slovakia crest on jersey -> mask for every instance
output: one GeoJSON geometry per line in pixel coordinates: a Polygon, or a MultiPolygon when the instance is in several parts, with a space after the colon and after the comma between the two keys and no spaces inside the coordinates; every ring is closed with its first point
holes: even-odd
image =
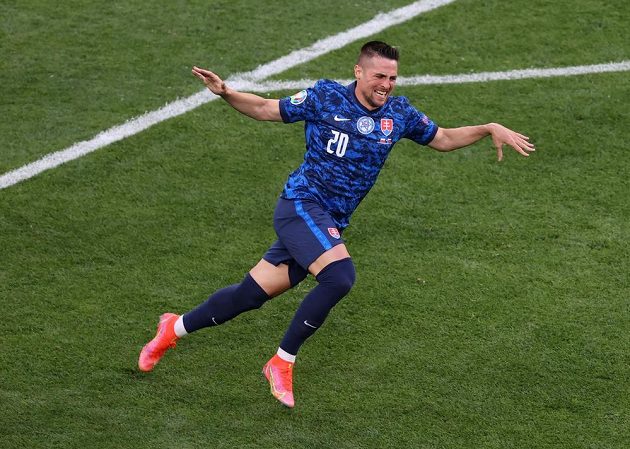
{"type": "Polygon", "coordinates": [[[331,236],[336,239],[340,239],[340,234],[337,228],[328,228],[328,231],[331,236]]]}
{"type": "Polygon", "coordinates": [[[389,136],[393,131],[393,119],[387,118],[382,118],[380,124],[381,129],[382,133],[386,136],[389,136]]]}

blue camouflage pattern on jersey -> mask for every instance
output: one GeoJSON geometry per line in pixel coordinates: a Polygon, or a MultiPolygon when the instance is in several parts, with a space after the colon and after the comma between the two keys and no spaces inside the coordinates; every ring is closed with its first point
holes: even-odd
{"type": "Polygon", "coordinates": [[[290,174],[282,194],[285,199],[309,199],[318,202],[331,216],[340,229],[347,227],[351,215],[373,186],[394,144],[402,138],[408,138],[422,145],[429,144],[439,128],[424,114],[411,105],[406,97],[398,96],[390,97],[382,107],[371,111],[360,104],[355,94],[356,82],[346,86],[330,80],[320,80],[311,88],[280,100],[280,113],[285,124],[305,120],[306,152],[301,166],[290,174]]]}

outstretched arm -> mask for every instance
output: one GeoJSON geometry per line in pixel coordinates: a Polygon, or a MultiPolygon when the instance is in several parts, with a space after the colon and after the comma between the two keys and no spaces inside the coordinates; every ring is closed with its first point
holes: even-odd
{"type": "Polygon", "coordinates": [[[282,121],[279,105],[279,100],[275,99],[266,99],[254,94],[241,92],[235,90],[227,86],[221,78],[211,71],[194,66],[192,70],[193,75],[200,79],[212,93],[220,96],[238,111],[257,120],[272,121],[282,121]]]}
{"type": "Polygon", "coordinates": [[[472,144],[489,135],[492,136],[493,143],[497,151],[497,157],[500,162],[503,158],[503,145],[507,144],[523,156],[529,156],[529,152],[535,151],[534,145],[529,142],[529,137],[523,135],[501,125],[496,123],[490,123],[485,125],[469,126],[454,128],[439,128],[434,138],[429,144],[430,147],[439,151],[452,151],[472,144]]]}

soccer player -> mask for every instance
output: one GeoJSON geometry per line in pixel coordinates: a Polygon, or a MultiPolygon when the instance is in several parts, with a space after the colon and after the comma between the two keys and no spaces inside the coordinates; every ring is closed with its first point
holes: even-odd
{"type": "Polygon", "coordinates": [[[220,96],[238,111],[256,120],[292,122],[304,121],[307,149],[302,164],[290,174],[278,201],[274,215],[274,227],[278,238],[240,283],[218,290],[194,309],[181,315],[166,313],[161,315],[156,336],[142,348],[139,359],[139,370],[151,371],[168,349],[174,347],[179,338],[203,328],[222,324],[246,311],[259,308],[267,301],[297,285],[310,273],[319,282],[305,297],[298,308],[275,354],[262,368],[274,397],[289,408],[294,406],[292,371],[300,347],[324,322],[330,311],[351,289],[355,281],[355,267],[342,237],[351,215],[372,187],[394,144],[404,137],[439,151],[450,151],[470,145],[490,135],[500,161],[503,156],[502,147],[507,144],[525,157],[535,149],[529,138],[496,123],[443,129],[410,104],[406,97],[392,96],[398,74],[399,50],[383,42],[371,41],[363,46],[354,69],[355,81],[347,86],[328,80],[320,80],[313,87],[282,99],[269,99],[231,89],[216,73],[194,66],[191,72],[202,81],[212,93],[220,96]]]}

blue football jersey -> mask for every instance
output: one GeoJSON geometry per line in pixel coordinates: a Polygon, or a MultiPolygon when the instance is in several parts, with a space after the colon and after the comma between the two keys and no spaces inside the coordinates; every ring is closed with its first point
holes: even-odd
{"type": "Polygon", "coordinates": [[[371,111],[360,104],[355,94],[356,82],[346,86],[330,80],[320,80],[311,88],[280,100],[280,113],[285,124],[305,120],[306,152],[301,166],[290,174],[282,194],[285,199],[310,199],[316,201],[330,214],[340,229],[347,227],[352,213],[373,186],[394,144],[402,138],[407,138],[423,145],[430,143],[439,128],[428,117],[410,104],[407,98],[400,96],[390,97],[382,107],[371,111]]]}

